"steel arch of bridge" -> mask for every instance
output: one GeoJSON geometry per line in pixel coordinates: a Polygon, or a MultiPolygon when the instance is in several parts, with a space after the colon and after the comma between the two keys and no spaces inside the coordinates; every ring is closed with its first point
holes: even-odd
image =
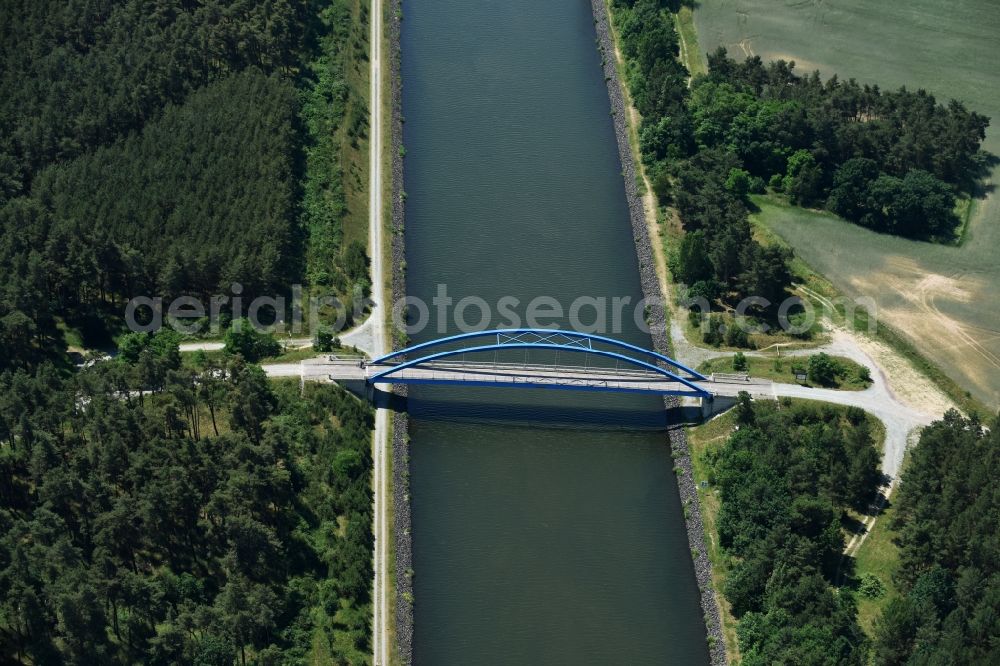
{"type": "Polygon", "coordinates": [[[705,376],[664,355],[618,340],[594,334],[552,329],[519,328],[515,329],[497,329],[458,334],[415,345],[385,355],[371,361],[372,366],[386,365],[391,360],[417,353],[422,353],[416,358],[391,365],[369,377],[369,383],[392,383],[394,374],[402,370],[418,366],[449,357],[470,353],[519,349],[539,349],[592,354],[621,361],[633,366],[653,372],[680,383],[689,388],[692,395],[703,396],[709,395],[704,388],[694,384],[692,380],[708,380],[705,376]],[[448,344],[482,338],[492,338],[490,343],[435,352],[431,350],[448,344]],[[630,352],[634,355],[596,348],[592,345],[596,342],[630,352]],[[683,377],[675,372],[659,366],[657,361],[688,374],[690,378],[683,377]],[[650,360],[643,360],[635,356],[645,357],[650,360]]]}

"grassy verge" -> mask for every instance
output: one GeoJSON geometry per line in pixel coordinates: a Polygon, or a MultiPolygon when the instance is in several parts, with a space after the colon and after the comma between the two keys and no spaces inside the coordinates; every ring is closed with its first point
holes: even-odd
{"type": "MultiPolygon", "coordinates": [[[[803,356],[770,357],[746,356],[747,369],[740,372],[747,372],[751,377],[769,379],[776,382],[789,383],[798,383],[804,386],[820,386],[808,381],[797,381],[795,370],[806,367],[809,359],[803,356]]],[[[846,357],[829,356],[842,369],[835,379],[834,383],[825,387],[842,390],[863,390],[871,386],[871,380],[862,380],[863,366],[846,357]]],[[[700,372],[707,374],[714,372],[726,373],[739,372],[734,369],[732,355],[702,362],[696,369],[700,372]]]]}
{"type": "Polygon", "coordinates": [[[675,15],[675,22],[681,45],[681,58],[692,77],[707,73],[707,63],[704,55],[701,51],[694,22],[693,9],[688,6],[682,6],[675,15]]]}
{"type": "Polygon", "coordinates": [[[962,196],[956,199],[955,208],[955,213],[960,221],[960,223],[955,233],[955,240],[950,244],[961,247],[967,238],[968,231],[974,210],[976,202],[967,196],[962,196]]]}
{"type": "MultiPolygon", "coordinates": [[[[392,285],[394,268],[392,264],[393,222],[392,218],[393,204],[392,152],[393,110],[392,93],[395,73],[392,68],[392,45],[389,40],[387,26],[395,19],[396,5],[392,1],[382,0],[381,68],[380,79],[381,84],[380,103],[382,120],[381,149],[379,159],[382,172],[381,187],[382,208],[380,215],[382,241],[381,246],[384,284],[372,286],[379,303],[388,304],[392,302],[392,285]]],[[[396,582],[397,556],[395,548],[396,519],[394,503],[394,465],[393,450],[394,434],[393,417],[387,418],[386,485],[386,518],[389,540],[386,581],[388,604],[387,638],[389,642],[389,666],[400,666],[403,662],[398,647],[396,604],[397,593],[396,582]]],[[[382,316],[387,327],[387,344],[391,344],[391,308],[383,307],[381,313],[376,313],[372,316],[382,316]]]]}
{"type": "MultiPolygon", "coordinates": [[[[817,323],[808,333],[808,337],[797,337],[785,332],[769,330],[765,332],[751,333],[747,336],[749,347],[739,347],[727,345],[723,342],[714,345],[704,342],[704,318],[692,320],[687,309],[676,303],[671,303],[674,314],[681,323],[685,338],[692,344],[723,351],[769,350],[774,351],[781,347],[796,349],[806,349],[820,346],[829,342],[829,337],[817,323]]],[[[736,324],[736,318],[731,312],[717,312],[722,316],[722,321],[727,327],[736,324]]]]}
{"type": "Polygon", "coordinates": [[[734,427],[735,415],[731,410],[701,425],[687,429],[688,444],[691,455],[694,480],[697,487],[709,560],[712,566],[712,580],[720,613],[728,663],[738,663],[739,655],[736,633],[737,621],[733,616],[728,602],[721,593],[729,570],[729,561],[718,542],[716,524],[721,502],[716,490],[709,485],[709,466],[706,459],[710,452],[724,446],[734,427]]]}
{"type": "Polygon", "coordinates": [[[85,349],[85,344],[82,334],[78,328],[71,326],[61,319],[57,319],[56,328],[62,333],[65,346],[68,348],[80,350],[85,349]]]}
{"type": "MultiPolygon", "coordinates": [[[[316,351],[310,347],[302,348],[288,349],[277,356],[261,360],[261,364],[284,363],[293,363],[318,357],[325,354],[316,351]]],[[[342,353],[346,350],[337,350],[337,353],[342,353]]]]}
{"type": "MultiPolygon", "coordinates": [[[[394,155],[392,142],[393,122],[393,85],[395,73],[392,69],[392,46],[389,41],[386,27],[396,17],[396,5],[388,0],[383,0],[381,78],[382,88],[380,97],[382,116],[382,136],[380,162],[382,169],[382,206],[381,217],[382,241],[381,245],[384,281],[383,285],[373,287],[373,291],[380,294],[383,303],[391,304],[393,296],[392,289],[394,271],[392,250],[393,244],[393,190],[394,186],[392,168],[394,155]]],[[[390,307],[385,307],[382,312],[387,333],[386,345],[392,345],[392,315],[390,307]]]]}
{"type": "Polygon", "coordinates": [[[384,498],[387,502],[386,511],[387,534],[389,535],[389,545],[387,549],[386,578],[384,582],[387,588],[387,597],[388,601],[387,616],[388,620],[386,632],[389,643],[389,666],[401,663],[397,640],[395,604],[396,594],[395,576],[396,568],[396,552],[394,547],[395,521],[394,505],[393,460],[392,451],[394,430],[392,417],[387,418],[386,437],[387,446],[386,455],[386,497],[384,498]]]}
{"type": "Polygon", "coordinates": [[[899,550],[893,541],[896,535],[889,527],[894,511],[891,505],[878,517],[854,558],[853,574],[848,584],[856,588],[866,576],[874,576],[881,583],[882,593],[877,596],[867,596],[861,593],[856,594],[859,623],[866,633],[871,637],[874,622],[891,599],[898,596],[893,580],[893,576],[899,565],[899,550]]]}
{"type": "MultiPolygon", "coordinates": [[[[637,186],[641,197],[650,189],[641,157],[638,132],[641,119],[632,101],[631,95],[628,84],[628,71],[620,51],[618,32],[614,22],[609,0],[605,0],[605,7],[609,19],[608,23],[611,32],[612,40],[615,45],[614,61],[625,106],[627,110],[626,125],[630,147],[637,174],[637,186]]],[[[646,210],[647,215],[651,212],[646,210]]]]}
{"type": "MultiPolygon", "coordinates": [[[[869,532],[862,543],[847,561],[849,574],[842,583],[854,591],[857,604],[859,624],[868,636],[872,638],[874,623],[889,602],[900,595],[893,579],[899,565],[900,553],[895,541],[897,534],[889,528],[895,513],[890,499],[869,528],[869,532]],[[877,578],[882,590],[881,594],[864,593],[860,588],[862,580],[869,576],[877,578]]],[[[876,420],[877,430],[873,431],[873,435],[884,448],[885,436],[885,425],[876,420]]],[[[903,462],[904,470],[909,458],[908,453],[903,462]]]]}
{"type": "MultiPolygon", "coordinates": [[[[327,352],[319,352],[311,347],[287,349],[277,356],[263,358],[258,363],[262,365],[281,363],[293,363],[334,354],[341,357],[360,356],[364,355],[354,347],[343,347],[327,352]]],[[[225,352],[221,350],[198,350],[181,352],[182,364],[192,369],[202,369],[202,361],[207,360],[220,360],[225,356],[225,352]]]]}
{"type": "Polygon", "coordinates": [[[605,8],[608,18],[608,24],[615,51],[613,56],[620,89],[626,111],[625,124],[632,160],[636,170],[635,176],[637,191],[642,201],[644,215],[654,257],[654,266],[665,303],[663,307],[665,323],[668,327],[674,312],[671,306],[670,289],[671,280],[666,260],[670,238],[678,238],[679,226],[676,216],[657,206],[641,155],[639,140],[639,130],[641,123],[641,117],[633,103],[628,83],[628,70],[619,47],[620,41],[609,0],[605,0],[605,8]]]}

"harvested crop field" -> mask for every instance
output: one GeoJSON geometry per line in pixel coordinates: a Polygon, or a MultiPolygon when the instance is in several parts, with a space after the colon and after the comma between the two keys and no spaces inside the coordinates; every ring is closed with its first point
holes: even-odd
{"type": "MultiPolygon", "coordinates": [[[[796,60],[799,70],[819,69],[825,77],[833,74],[884,87],[926,88],[942,101],[953,97],[992,119],[984,148],[1000,156],[1000,71],[995,62],[1000,45],[1000,17],[992,0],[968,0],[943,4],[935,0],[829,1],[702,0],[694,14],[702,49],[708,51],[724,44],[732,55],[760,55],[765,61],[780,58],[796,60]]],[[[882,319],[906,335],[915,346],[980,400],[995,408],[1000,404],[1000,241],[1000,207],[994,189],[1000,170],[993,170],[984,200],[976,201],[963,247],[932,245],[874,233],[825,214],[765,204],[759,219],[788,241],[803,258],[849,296],[867,295],[876,299],[882,319]]]]}

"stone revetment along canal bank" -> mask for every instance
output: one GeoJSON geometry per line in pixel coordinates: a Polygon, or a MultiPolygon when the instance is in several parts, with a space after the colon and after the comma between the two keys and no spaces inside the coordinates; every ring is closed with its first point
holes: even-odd
{"type": "MultiPolygon", "coordinates": [[[[665,424],[663,400],[653,397],[414,386],[408,392],[408,415],[393,418],[393,492],[397,639],[402,663],[458,664],[718,663],[722,644],[683,429],[665,424]],[[715,647],[707,648],[705,623],[715,647]]],[[[392,59],[393,299],[411,295],[429,302],[440,283],[457,299],[470,294],[494,302],[508,294],[523,300],[545,293],[569,302],[573,297],[660,297],[654,260],[635,180],[620,89],[612,58],[599,55],[614,53],[603,5],[572,2],[467,3],[461,0],[407,0],[403,21],[396,3],[386,21],[392,59]]],[[[653,308],[653,345],[658,351],[669,351],[662,310],[653,308]]],[[[632,344],[650,347],[650,336],[637,328],[621,333],[632,344]]]]}
{"type": "MultiPolygon", "coordinates": [[[[619,80],[615,57],[615,45],[605,0],[591,0],[600,51],[611,104],[636,250],[638,258],[641,283],[644,297],[655,302],[663,302],[666,295],[662,293],[641,196],[637,188],[638,177],[628,135],[627,117],[628,112],[622,92],[623,82],[619,80]]],[[[678,476],[678,490],[682,503],[686,507],[685,522],[708,633],[713,638],[711,650],[712,663],[719,666],[726,663],[725,642],[722,634],[720,612],[712,582],[711,567],[704,538],[705,534],[686,435],[683,426],[670,425],[668,433],[675,465],[683,471],[678,476]]],[[[674,357],[664,308],[654,308],[650,315],[654,349],[663,354],[674,357]]],[[[668,410],[677,406],[679,401],[677,397],[664,397],[664,403],[668,410]]]]}

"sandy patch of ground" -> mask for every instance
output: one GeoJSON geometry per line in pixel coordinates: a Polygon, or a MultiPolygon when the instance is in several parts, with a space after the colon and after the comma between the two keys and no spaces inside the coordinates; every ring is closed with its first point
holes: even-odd
{"type": "Polygon", "coordinates": [[[961,270],[946,274],[931,271],[914,258],[895,255],[887,258],[883,269],[854,277],[851,281],[856,292],[870,294],[889,289],[898,296],[893,299],[881,299],[879,316],[906,335],[915,346],[929,352],[930,357],[947,358],[947,365],[956,368],[978,386],[988,386],[1000,371],[1000,355],[995,350],[1000,331],[971,323],[968,317],[960,318],[943,310],[942,306],[956,312],[957,308],[967,313],[978,307],[988,307],[980,301],[980,296],[989,292],[990,288],[981,278],[961,270]]]}
{"type": "Polygon", "coordinates": [[[890,390],[900,401],[915,410],[933,415],[938,419],[947,409],[957,408],[956,404],[929,379],[915,368],[907,359],[901,356],[884,343],[859,334],[844,331],[844,334],[852,337],[854,344],[872,358],[880,372],[884,374],[890,390]]]}
{"type": "MultiPolygon", "coordinates": [[[[958,407],[950,398],[908,360],[885,343],[858,332],[842,328],[833,328],[831,344],[821,350],[846,356],[860,363],[866,364],[882,377],[890,393],[908,407],[938,419],[946,410],[958,407]]],[[[809,296],[827,304],[832,309],[833,304],[819,294],[805,287],[799,288],[809,296]]]]}

